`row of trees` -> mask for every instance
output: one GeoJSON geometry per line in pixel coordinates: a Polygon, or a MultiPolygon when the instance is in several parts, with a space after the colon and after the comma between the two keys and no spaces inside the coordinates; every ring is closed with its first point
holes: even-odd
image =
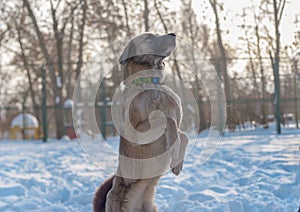
{"type": "MultiPolygon", "coordinates": [[[[225,93],[228,103],[228,123],[231,129],[237,124],[240,115],[232,104],[232,100],[239,97],[241,91],[252,98],[266,98],[268,90],[268,85],[274,82],[268,81],[267,75],[272,74],[271,58],[275,74],[279,72],[280,56],[286,56],[281,45],[279,28],[286,4],[286,0],[261,0],[259,4],[246,8],[239,14],[240,24],[239,28],[244,33],[240,38],[240,48],[233,46],[223,38],[227,30],[222,25],[226,23],[227,5],[214,0],[204,1],[202,6],[213,18],[212,24],[205,14],[195,13],[192,0],[181,0],[176,7],[170,7],[173,3],[168,0],[145,0],[141,1],[133,0],[126,1],[110,0],[105,1],[87,0],[52,0],[45,2],[33,0],[12,0],[4,2],[0,5],[0,21],[1,81],[0,105],[15,104],[23,98],[12,95],[4,95],[8,93],[28,93],[27,104],[37,109],[41,100],[40,85],[41,79],[40,68],[43,63],[47,65],[48,105],[54,105],[57,137],[61,137],[64,133],[62,107],[64,100],[72,97],[75,82],[81,72],[92,59],[96,52],[101,52],[101,48],[107,44],[120,39],[147,31],[158,33],[176,32],[179,38],[183,39],[200,49],[206,58],[212,62],[224,84],[225,93]],[[244,72],[233,72],[232,67],[236,62],[235,55],[243,55],[248,58],[248,64],[244,72]],[[251,82],[247,83],[236,80],[238,77],[251,77],[251,82]],[[18,80],[13,89],[8,89],[10,81],[18,80]],[[200,19],[205,21],[199,23],[200,19]]],[[[261,114],[266,125],[267,107],[263,100],[261,114]]],[[[175,62],[173,66],[179,79],[184,72],[175,62]]],[[[204,100],[205,90],[199,85],[198,89],[199,99],[204,100]]]]}

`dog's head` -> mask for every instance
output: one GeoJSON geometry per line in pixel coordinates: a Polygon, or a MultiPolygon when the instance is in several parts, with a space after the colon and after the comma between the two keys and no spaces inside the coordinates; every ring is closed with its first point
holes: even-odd
{"type": "Polygon", "coordinates": [[[176,45],[176,36],[173,32],[165,35],[159,35],[148,33],[144,33],[131,39],[126,46],[123,51],[119,59],[120,64],[124,65],[127,62],[132,59],[135,63],[140,64],[145,64],[149,66],[156,64],[161,63],[164,58],[170,55],[171,52],[175,49],[176,45]]]}

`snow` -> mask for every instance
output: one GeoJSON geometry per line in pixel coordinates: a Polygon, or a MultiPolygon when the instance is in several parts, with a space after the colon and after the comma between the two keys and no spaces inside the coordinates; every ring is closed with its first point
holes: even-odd
{"type": "Polygon", "coordinates": [[[56,96],[55,101],[55,102],[57,105],[60,101],[60,97],[58,96],[56,96]]]}
{"type": "Polygon", "coordinates": [[[64,109],[72,109],[73,105],[73,100],[71,99],[66,99],[64,103],[64,109]]]}
{"type": "MultiPolygon", "coordinates": [[[[206,211],[253,211],[297,211],[300,205],[300,152],[299,148],[300,140],[300,131],[290,124],[290,128],[283,128],[283,135],[277,135],[273,126],[266,130],[260,128],[230,133],[226,133],[218,149],[207,163],[201,164],[199,159],[201,144],[196,143],[187,156],[184,165],[184,169],[181,175],[177,177],[170,173],[163,176],[159,183],[155,200],[159,210],[164,212],[183,211],[199,212],[206,211]]],[[[102,181],[113,173],[116,165],[114,161],[103,159],[106,168],[98,168],[89,158],[76,141],[65,139],[59,140],[50,140],[46,143],[39,141],[18,141],[0,140],[0,211],[92,211],[92,200],[95,190],[102,181]]],[[[117,148],[117,138],[111,138],[112,147],[117,148]]],[[[103,153],[109,158],[111,153],[103,148],[103,153]]],[[[204,140],[206,136],[202,133],[200,140],[204,140]]]]}
{"type": "Polygon", "coordinates": [[[61,78],[60,76],[56,76],[56,84],[58,88],[61,88],[62,87],[62,83],[61,78]]]}

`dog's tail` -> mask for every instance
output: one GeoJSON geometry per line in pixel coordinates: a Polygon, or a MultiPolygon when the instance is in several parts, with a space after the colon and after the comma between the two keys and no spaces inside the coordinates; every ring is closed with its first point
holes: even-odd
{"type": "Polygon", "coordinates": [[[114,176],[113,176],[109,178],[104,182],[102,183],[96,192],[94,197],[93,204],[93,208],[94,212],[105,212],[106,197],[111,188],[112,188],[114,176]]]}

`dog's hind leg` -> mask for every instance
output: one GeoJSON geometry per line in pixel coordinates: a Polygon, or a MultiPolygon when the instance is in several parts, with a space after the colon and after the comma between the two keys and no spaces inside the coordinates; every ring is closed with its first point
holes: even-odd
{"type": "Polygon", "coordinates": [[[106,205],[105,212],[144,212],[142,209],[142,200],[143,194],[148,184],[149,179],[130,179],[117,176],[116,177],[115,175],[112,189],[110,191],[107,196],[107,200],[106,205]]]}
{"type": "Polygon", "coordinates": [[[127,205],[126,202],[125,198],[126,196],[126,188],[123,184],[123,180],[125,179],[118,176],[115,176],[114,178],[113,185],[108,194],[107,193],[107,198],[105,208],[105,212],[115,212],[130,211],[128,210],[124,210],[128,207],[125,206],[127,205]]]}
{"type": "Polygon", "coordinates": [[[153,201],[155,193],[155,187],[157,184],[160,177],[159,175],[158,177],[151,178],[151,181],[149,178],[149,182],[142,197],[143,202],[142,205],[142,211],[145,212],[156,212],[158,211],[153,201]]]}

